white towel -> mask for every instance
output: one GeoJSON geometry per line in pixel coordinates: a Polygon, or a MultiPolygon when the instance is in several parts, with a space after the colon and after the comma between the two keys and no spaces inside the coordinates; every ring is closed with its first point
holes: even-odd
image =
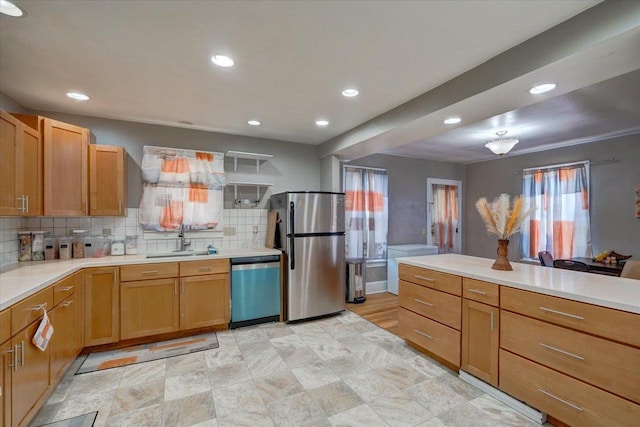
{"type": "Polygon", "coordinates": [[[44,315],[42,320],[39,325],[32,339],[32,343],[39,349],[44,352],[54,331],[53,327],[49,319],[47,314],[46,309],[43,308],[44,315]]]}

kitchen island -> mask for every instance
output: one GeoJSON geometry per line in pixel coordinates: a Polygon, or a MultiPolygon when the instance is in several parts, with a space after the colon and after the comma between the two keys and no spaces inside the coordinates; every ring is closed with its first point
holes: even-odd
{"type": "Polygon", "coordinates": [[[407,342],[460,372],[462,377],[471,375],[478,383],[502,392],[570,425],[633,425],[640,416],[640,281],[515,263],[509,272],[490,269],[494,260],[453,254],[400,258],[399,331],[407,342]]]}

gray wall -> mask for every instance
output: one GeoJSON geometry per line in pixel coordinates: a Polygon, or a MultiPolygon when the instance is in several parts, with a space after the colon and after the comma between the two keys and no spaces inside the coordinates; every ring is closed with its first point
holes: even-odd
{"type": "MultiPolygon", "coordinates": [[[[228,180],[251,182],[267,182],[275,184],[268,189],[267,198],[263,197],[263,208],[269,194],[292,190],[320,190],[320,164],[316,146],[310,145],[227,134],[172,127],[51,112],[39,111],[36,114],[84,127],[91,130],[92,143],[125,147],[129,156],[127,164],[128,184],[127,203],[128,207],[138,207],[142,193],[141,172],[140,167],[144,145],[149,145],[223,152],[230,150],[270,154],[275,157],[260,165],[260,174],[256,175],[255,161],[238,160],[238,172],[233,172],[233,161],[229,158],[224,162],[228,180]]],[[[2,97],[0,107],[11,112],[17,111],[21,106],[9,97],[2,97]]],[[[255,187],[243,187],[237,198],[256,199],[255,187]]],[[[232,187],[227,187],[225,194],[225,208],[231,208],[234,196],[232,187]]],[[[22,112],[27,112],[23,107],[22,112]]]]}
{"type": "Polygon", "coordinates": [[[346,163],[350,165],[383,168],[387,170],[389,179],[389,221],[388,244],[392,245],[416,243],[426,243],[426,236],[421,235],[421,230],[427,228],[426,217],[427,178],[436,178],[458,180],[462,181],[462,209],[464,213],[464,195],[466,191],[465,166],[460,164],[416,159],[379,154],[375,154],[346,163]]]}
{"type": "MultiPolygon", "coordinates": [[[[595,255],[603,250],[612,250],[624,254],[632,254],[635,258],[640,257],[640,219],[635,217],[635,188],[640,182],[640,134],[628,136],[518,156],[502,158],[491,161],[467,165],[466,208],[463,208],[466,224],[464,228],[465,246],[465,254],[491,258],[495,256],[497,243],[495,236],[488,236],[482,221],[474,206],[477,199],[484,196],[491,200],[502,192],[516,195],[522,193],[522,169],[532,167],[587,160],[597,162],[613,158],[617,159],[620,163],[606,163],[592,165],[590,175],[591,193],[590,198],[592,245],[595,255]]],[[[520,241],[519,234],[511,237],[509,258],[513,260],[520,258],[519,245],[520,241]]]]}
{"type": "Polygon", "coordinates": [[[19,103],[4,93],[0,91],[0,108],[8,112],[19,113],[24,114],[28,114],[31,112],[19,103]]]}

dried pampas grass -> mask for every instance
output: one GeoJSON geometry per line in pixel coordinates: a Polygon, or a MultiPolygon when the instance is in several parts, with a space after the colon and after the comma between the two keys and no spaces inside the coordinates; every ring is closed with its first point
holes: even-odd
{"type": "Polygon", "coordinates": [[[505,239],[519,231],[522,223],[535,209],[535,206],[523,212],[523,203],[524,201],[522,196],[517,196],[514,200],[512,208],[509,194],[502,194],[489,204],[487,199],[483,197],[477,200],[476,207],[484,222],[488,233],[498,235],[500,239],[505,239]]]}

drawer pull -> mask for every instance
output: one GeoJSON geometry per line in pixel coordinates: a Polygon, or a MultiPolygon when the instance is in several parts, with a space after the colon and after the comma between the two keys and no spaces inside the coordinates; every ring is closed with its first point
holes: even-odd
{"type": "Polygon", "coordinates": [[[39,311],[45,309],[47,305],[47,303],[43,303],[29,308],[29,310],[34,311],[39,311]]]}
{"type": "Polygon", "coordinates": [[[566,405],[571,407],[581,412],[584,410],[580,407],[567,401],[556,396],[542,389],[538,389],[538,391],[548,396],[561,402],[566,405]]]}
{"type": "Polygon", "coordinates": [[[207,267],[201,267],[200,266],[199,271],[211,271],[212,269],[213,268],[209,266],[207,267]]]}
{"type": "Polygon", "coordinates": [[[414,301],[427,306],[431,307],[435,306],[431,303],[427,302],[420,299],[414,298],[414,301]]]}
{"type": "Polygon", "coordinates": [[[73,285],[71,286],[60,288],[60,291],[62,291],[66,292],[71,290],[75,287],[73,285]]]}
{"type": "Polygon", "coordinates": [[[543,311],[552,313],[568,317],[580,320],[584,320],[584,317],[572,314],[559,311],[544,307],[539,307],[539,309],[543,311]]]}
{"type": "Polygon", "coordinates": [[[62,304],[63,307],[67,307],[71,305],[73,302],[73,300],[69,300],[71,301],[68,301],[62,304]]]}
{"type": "Polygon", "coordinates": [[[574,354],[549,345],[543,343],[539,343],[539,345],[543,347],[563,354],[577,359],[580,360],[584,360],[584,357],[579,355],[574,354]]]}
{"type": "Polygon", "coordinates": [[[12,347],[14,348],[13,349],[5,351],[5,353],[12,353],[12,363],[9,363],[8,366],[9,367],[13,368],[14,371],[18,370],[17,369],[17,345],[16,345],[12,347]]]}
{"type": "Polygon", "coordinates": [[[429,278],[422,276],[418,275],[414,275],[415,278],[431,282],[435,282],[435,279],[429,278]]]}
{"type": "Polygon", "coordinates": [[[474,293],[482,295],[486,295],[486,292],[481,290],[473,289],[468,289],[468,291],[474,293]]]}
{"type": "Polygon", "coordinates": [[[157,270],[151,270],[147,271],[144,271],[140,274],[146,275],[150,275],[157,274],[160,272],[157,270]]]}
{"type": "Polygon", "coordinates": [[[418,334],[427,338],[431,340],[433,340],[433,336],[432,336],[421,331],[416,329],[413,330],[418,334]]]}

